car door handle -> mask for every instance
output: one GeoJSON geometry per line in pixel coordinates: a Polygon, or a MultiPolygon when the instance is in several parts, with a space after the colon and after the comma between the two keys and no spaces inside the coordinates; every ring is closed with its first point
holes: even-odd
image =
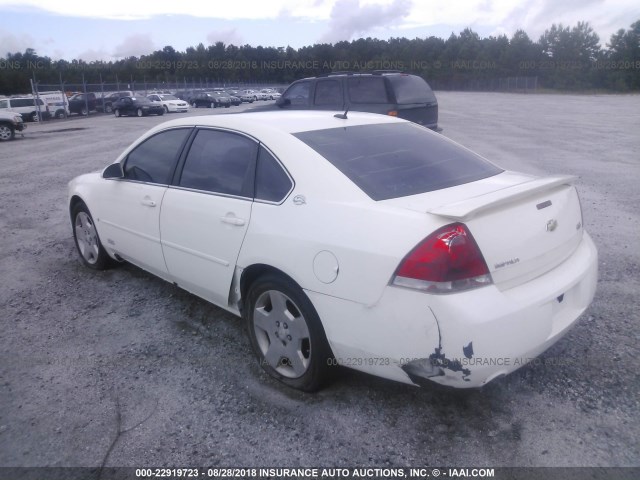
{"type": "Polygon", "coordinates": [[[245,220],[240,218],[229,216],[223,216],[225,217],[221,217],[221,222],[236,226],[241,226],[245,225],[245,220]]]}
{"type": "Polygon", "coordinates": [[[141,201],[142,205],[148,206],[150,207],[154,207],[156,206],[156,202],[147,197],[141,201]]]}

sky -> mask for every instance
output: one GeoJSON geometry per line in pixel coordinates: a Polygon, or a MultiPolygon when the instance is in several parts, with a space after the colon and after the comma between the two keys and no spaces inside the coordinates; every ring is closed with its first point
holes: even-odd
{"type": "Polygon", "coordinates": [[[608,42],[612,34],[640,19],[640,1],[635,0],[296,0],[247,1],[157,0],[150,2],[111,0],[100,7],[95,3],[64,0],[0,0],[0,58],[32,47],[39,54],[53,59],[112,60],[147,54],[169,45],[179,51],[202,43],[206,46],[221,40],[225,44],[299,48],[317,43],[332,43],[366,37],[385,39],[396,37],[410,38],[436,36],[444,39],[469,27],[482,37],[504,34],[510,37],[517,29],[524,29],[534,41],[553,23],[573,26],[579,21],[588,21],[600,38],[603,47],[608,42]]]}

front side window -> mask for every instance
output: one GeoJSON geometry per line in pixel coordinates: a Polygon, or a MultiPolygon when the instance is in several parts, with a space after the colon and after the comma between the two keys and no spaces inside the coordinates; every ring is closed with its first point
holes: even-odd
{"type": "Polygon", "coordinates": [[[166,185],[170,183],[178,156],[182,149],[185,141],[191,130],[187,128],[183,128],[165,131],[157,134],[146,140],[129,153],[124,165],[124,178],[126,179],[166,185]]]}
{"type": "Polygon", "coordinates": [[[283,168],[268,150],[261,146],[258,157],[258,162],[256,170],[255,189],[255,199],[279,203],[287,196],[293,186],[293,183],[283,168]]]}
{"type": "Polygon", "coordinates": [[[211,130],[199,130],[189,150],[182,172],[179,184],[182,187],[229,195],[252,198],[253,194],[253,183],[258,144],[249,138],[234,133],[211,130]]]}
{"type": "Polygon", "coordinates": [[[4,109],[9,108],[8,101],[9,100],[0,100],[0,108],[4,109]]]}
{"type": "Polygon", "coordinates": [[[299,82],[291,86],[283,96],[286,99],[290,100],[292,106],[299,105],[308,105],[309,101],[310,89],[310,82],[307,81],[303,82],[299,82]]]}

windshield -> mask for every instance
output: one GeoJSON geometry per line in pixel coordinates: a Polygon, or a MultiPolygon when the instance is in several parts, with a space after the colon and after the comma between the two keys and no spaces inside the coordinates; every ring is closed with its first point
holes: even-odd
{"type": "Polygon", "coordinates": [[[424,193],[468,183],[499,174],[502,170],[481,157],[438,134],[429,131],[423,127],[408,122],[404,123],[378,124],[336,128],[297,133],[293,135],[324,157],[374,200],[383,200],[424,193]]]}
{"type": "Polygon", "coordinates": [[[151,102],[148,98],[144,97],[136,97],[131,99],[133,100],[140,104],[150,104],[151,102]]]}

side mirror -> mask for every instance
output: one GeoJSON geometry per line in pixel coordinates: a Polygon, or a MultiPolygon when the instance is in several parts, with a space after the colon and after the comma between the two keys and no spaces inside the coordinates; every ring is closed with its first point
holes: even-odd
{"type": "Polygon", "coordinates": [[[120,162],[109,165],[103,172],[102,177],[105,179],[124,178],[124,173],[122,165],[120,162]]]}
{"type": "Polygon", "coordinates": [[[291,104],[291,100],[288,98],[280,97],[275,102],[278,107],[283,107],[292,105],[291,104]]]}

